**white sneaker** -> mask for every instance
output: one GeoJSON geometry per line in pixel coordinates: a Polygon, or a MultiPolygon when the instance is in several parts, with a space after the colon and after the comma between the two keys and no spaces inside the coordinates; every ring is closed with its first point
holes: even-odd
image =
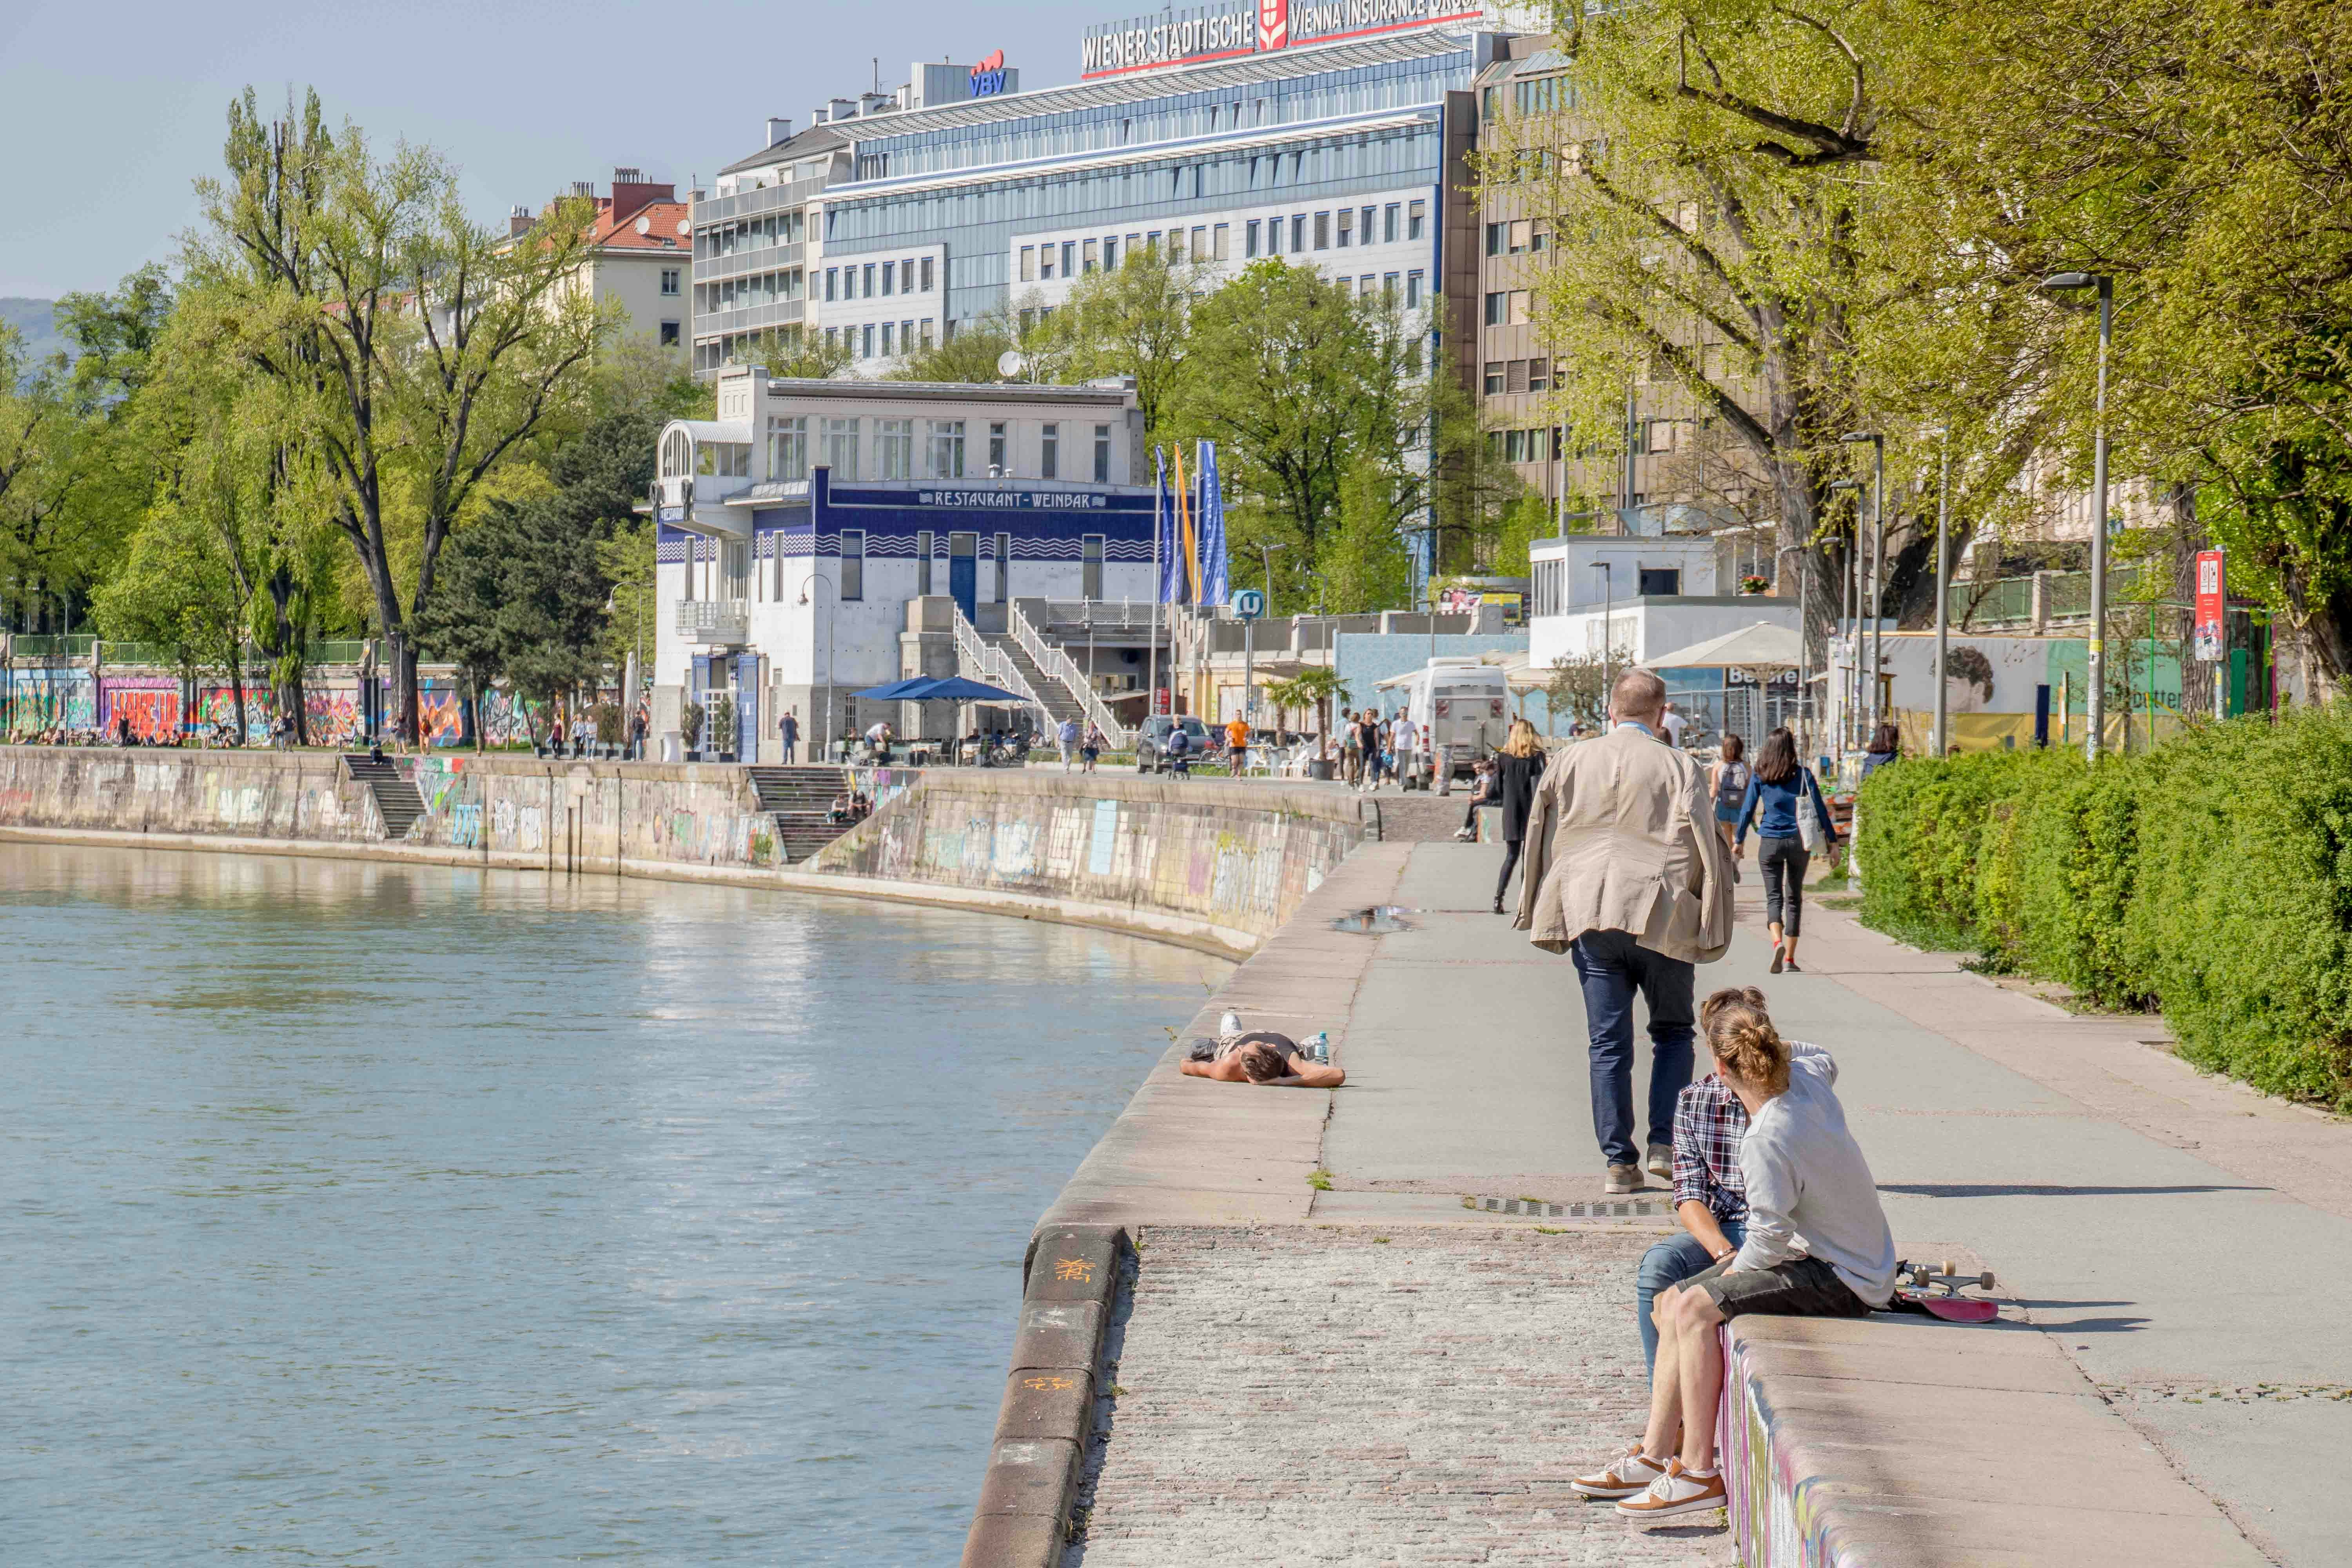
{"type": "Polygon", "coordinates": [[[1609,1500],[1633,1498],[1643,1494],[1656,1479],[1665,1474],[1664,1465],[1643,1454],[1640,1441],[1634,1442],[1621,1457],[1601,1470],[1572,1479],[1570,1483],[1571,1489],[1588,1498],[1609,1500]]]}
{"type": "Polygon", "coordinates": [[[1710,1510],[1726,1507],[1726,1489],[1719,1471],[1702,1478],[1685,1472],[1678,1458],[1670,1458],[1665,1471],[1655,1478],[1642,1495],[1618,1501],[1616,1508],[1618,1514],[1638,1521],[1651,1521],[1710,1510]]]}

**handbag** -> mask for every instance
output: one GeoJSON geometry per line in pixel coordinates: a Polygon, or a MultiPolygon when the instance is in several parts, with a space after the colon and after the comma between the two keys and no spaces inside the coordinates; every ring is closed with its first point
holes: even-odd
{"type": "Polygon", "coordinates": [[[1796,808],[1798,835],[1804,848],[1809,854],[1818,851],[1822,844],[1819,811],[1812,802],[1819,800],[1818,785],[1811,770],[1801,766],[1801,784],[1796,808]]]}

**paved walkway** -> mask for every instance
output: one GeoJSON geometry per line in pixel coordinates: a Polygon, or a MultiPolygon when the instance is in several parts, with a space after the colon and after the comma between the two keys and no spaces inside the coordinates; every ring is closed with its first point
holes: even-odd
{"type": "MultiPolygon", "coordinates": [[[[1562,1533],[1554,1560],[1632,1560],[1605,1509],[1565,1515],[1550,1505],[1565,1470],[1624,1438],[1633,1406],[1622,1369],[1639,1366],[1625,1265],[1665,1215],[1546,1227],[1465,1210],[1465,1197],[1581,1202],[1601,1196],[1584,1066],[1582,1011],[1569,961],[1536,951],[1488,909],[1498,848],[1391,842],[1360,850],[1216,1003],[1294,1034],[1330,1026],[1351,1081],[1335,1095],[1245,1089],[1179,1079],[1168,1062],[1074,1184],[1055,1218],[1119,1217],[1146,1226],[1138,1305],[1111,1423],[1084,1561],[1125,1562],[1116,1543],[1152,1540],[1162,1562],[1404,1561],[1434,1548],[1419,1535],[1376,1552],[1367,1539],[1282,1534],[1230,1531],[1199,1477],[1254,1455],[1261,1432],[1310,1477],[1326,1468],[1339,1505],[1362,1479],[1360,1454],[1399,1431],[1407,1454],[1446,1455],[1424,1510],[1469,1560],[1510,1561],[1539,1512],[1562,1533]],[[1427,1313],[1390,1311],[1399,1289],[1369,1266],[1304,1262],[1298,1233],[1230,1232],[1212,1248],[1163,1225],[1341,1226],[1345,1253],[1430,1279],[1474,1257],[1516,1282],[1475,1315],[1494,1370],[1473,1412],[1380,1412],[1370,1379],[1441,1350],[1427,1313]],[[1381,1353],[1335,1362],[1255,1353],[1218,1326],[1245,1321],[1303,1270],[1345,1277],[1299,1310],[1313,1344],[1369,1321],[1381,1353]],[[1517,1430],[1531,1443],[1496,1473],[1514,1503],[1483,1511],[1458,1496],[1483,1443],[1517,1430]],[[1414,929],[1370,938],[1328,931],[1320,920],[1348,903],[1412,905],[1414,929]],[[1134,1390],[1181,1376],[1198,1397],[1159,1404],[1134,1390]],[[1493,1358],[1515,1320],[1528,1351],[1517,1361],[1493,1358]],[[1289,1402],[1293,1421],[1266,1421],[1265,1402],[1289,1402]],[[1430,1416],[1459,1440],[1431,1447],[1430,1416]],[[1220,1379],[1251,1393],[1221,1405],[1220,1379]]],[[[2082,1018],[1885,940],[1829,910],[1809,909],[1804,975],[1769,976],[1753,881],[1740,890],[1744,931],[1700,984],[1762,984],[1784,1032],[1836,1052],[1844,1099],[1906,1254],[1979,1259],[2132,1427],[2275,1563],[2352,1561],[2352,1500],[2336,1482],[2352,1447],[2352,1337],[2336,1308],[2352,1281],[2352,1128],[2199,1077],[2156,1046],[2153,1021],[2082,1018]]],[[[1670,1560],[1721,1560],[1719,1535],[1641,1544],[1670,1560]]],[[[2052,1488],[2096,1485],[2053,1452],[2052,1488]]]]}

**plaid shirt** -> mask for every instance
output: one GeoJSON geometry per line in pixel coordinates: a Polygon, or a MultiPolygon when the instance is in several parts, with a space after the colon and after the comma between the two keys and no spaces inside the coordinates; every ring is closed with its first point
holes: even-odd
{"type": "Polygon", "coordinates": [[[1717,1076],[1712,1073],[1683,1089],[1677,1098],[1673,1133],[1673,1196],[1675,1206],[1693,1200],[1706,1204],[1719,1223],[1745,1219],[1748,1210],[1738,1152],[1749,1121],[1743,1104],[1717,1076]]]}

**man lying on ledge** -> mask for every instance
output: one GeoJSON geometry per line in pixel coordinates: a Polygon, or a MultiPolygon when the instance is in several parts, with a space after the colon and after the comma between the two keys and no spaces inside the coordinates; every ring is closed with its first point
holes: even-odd
{"type": "Polygon", "coordinates": [[[1345,1082],[1345,1072],[1338,1067],[1318,1063],[1305,1055],[1291,1038],[1273,1032],[1255,1031],[1227,1036],[1218,1039],[1197,1038],[1181,1067],[1182,1073],[1228,1082],[1243,1082],[1280,1087],[1337,1088],[1345,1082]]]}

